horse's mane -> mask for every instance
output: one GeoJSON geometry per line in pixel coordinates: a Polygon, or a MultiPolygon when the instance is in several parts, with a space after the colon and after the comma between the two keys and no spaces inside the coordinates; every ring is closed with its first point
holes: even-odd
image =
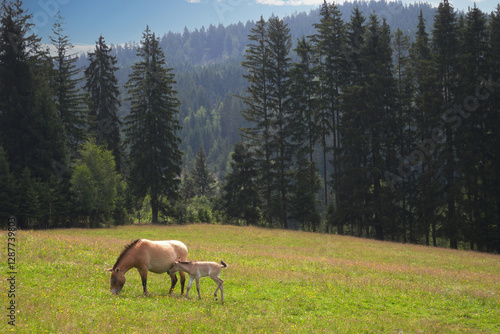
{"type": "Polygon", "coordinates": [[[129,244],[125,246],[123,250],[119,256],[112,269],[116,269],[117,264],[118,264],[129,250],[138,243],[141,239],[136,239],[129,244]]]}

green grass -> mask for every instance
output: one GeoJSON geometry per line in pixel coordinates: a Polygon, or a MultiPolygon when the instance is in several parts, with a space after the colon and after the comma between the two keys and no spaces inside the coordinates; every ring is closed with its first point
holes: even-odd
{"type": "MultiPolygon", "coordinates": [[[[500,333],[500,256],[495,255],[374,241],[349,237],[256,228],[199,224],[168,227],[138,226],[93,230],[76,229],[41,231],[20,231],[16,233],[18,270],[16,292],[18,310],[15,331],[19,333],[143,333],[151,332],[188,333],[194,332],[231,333],[302,333],[306,332],[371,333],[440,333],[447,332],[500,333]],[[124,245],[135,238],[162,239],[178,239],[187,244],[191,260],[226,261],[229,267],[220,274],[224,281],[225,303],[216,302],[212,295],[216,285],[209,277],[201,279],[202,300],[197,299],[195,286],[189,299],[181,296],[179,285],[172,296],[168,295],[169,276],[149,273],[148,284],[149,295],[143,298],[140,278],[135,268],[128,273],[124,290],[116,297],[109,292],[109,274],[105,270],[113,265],[124,245]]],[[[11,329],[3,312],[0,333],[11,329]]],[[[7,304],[7,283],[3,283],[2,306],[7,304]]],[[[7,234],[1,231],[1,236],[6,248],[7,234]]],[[[7,264],[5,250],[2,254],[2,263],[7,264]]]]}

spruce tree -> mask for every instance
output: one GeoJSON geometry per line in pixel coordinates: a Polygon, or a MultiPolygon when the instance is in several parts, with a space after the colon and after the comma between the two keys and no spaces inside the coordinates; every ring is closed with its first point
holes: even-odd
{"type": "MultiPolygon", "coordinates": [[[[410,75],[410,59],[409,54],[410,42],[410,38],[406,35],[398,28],[394,34],[394,38],[392,44],[394,52],[395,103],[396,112],[394,122],[395,130],[392,134],[394,139],[388,150],[387,166],[388,170],[397,170],[398,162],[395,155],[399,154],[404,157],[409,155],[416,146],[413,108],[412,101],[412,79],[410,75]]],[[[389,228],[393,241],[398,235],[403,235],[403,241],[407,242],[407,228],[410,242],[416,242],[415,231],[412,208],[414,204],[415,184],[415,176],[413,174],[408,177],[403,179],[400,190],[396,195],[397,199],[394,205],[398,205],[399,209],[399,215],[395,215],[390,219],[391,225],[389,228]]]]}
{"type": "Polygon", "coordinates": [[[318,113],[320,134],[320,142],[323,149],[323,174],[325,186],[324,191],[325,203],[328,202],[327,152],[332,149],[333,157],[331,160],[333,167],[333,191],[334,195],[333,200],[334,207],[337,207],[337,190],[338,186],[337,179],[339,173],[338,156],[341,144],[339,127],[340,123],[340,98],[341,88],[344,83],[347,63],[346,56],[346,44],[345,46],[346,32],[345,25],[341,17],[341,13],[335,3],[329,4],[325,0],[320,10],[320,23],[313,24],[317,32],[312,38],[317,66],[317,74],[320,86],[318,92],[319,98],[319,109],[318,113]],[[326,143],[331,138],[333,139],[331,144],[326,143]]]}
{"type": "Polygon", "coordinates": [[[315,148],[319,138],[318,115],[318,100],[316,96],[319,86],[319,82],[316,78],[316,73],[313,58],[313,53],[311,44],[304,37],[300,40],[298,40],[296,48],[294,50],[299,58],[298,62],[294,63],[290,72],[291,82],[291,107],[295,115],[292,120],[293,132],[293,138],[299,147],[298,152],[298,156],[303,157],[307,157],[309,162],[313,163],[315,148]]]}
{"type": "Polygon", "coordinates": [[[209,172],[205,152],[201,146],[195,158],[195,165],[191,172],[194,183],[194,186],[196,190],[195,192],[197,196],[205,196],[209,197],[213,194],[214,188],[216,181],[213,175],[209,172]]]}
{"type": "Polygon", "coordinates": [[[258,173],[257,169],[256,162],[250,151],[246,148],[241,141],[235,145],[230,161],[231,171],[226,175],[224,185],[222,189],[223,194],[222,196],[223,208],[226,214],[231,221],[237,220],[242,220],[247,225],[254,225],[258,224],[260,217],[259,211],[260,201],[257,182],[258,173]]]}
{"type": "Polygon", "coordinates": [[[446,214],[445,229],[450,241],[450,248],[458,249],[458,243],[460,235],[460,226],[456,209],[457,190],[456,179],[457,174],[456,153],[456,136],[455,131],[459,125],[460,118],[453,114],[454,112],[453,106],[457,101],[457,91],[458,57],[459,51],[457,21],[455,11],[447,0],[440,3],[435,17],[433,29],[432,47],[438,78],[438,89],[441,93],[439,97],[439,103],[437,106],[442,113],[444,120],[444,128],[445,140],[439,159],[443,173],[443,177],[445,181],[444,194],[446,201],[446,214]]]}
{"type": "Polygon", "coordinates": [[[292,134],[293,128],[291,125],[294,114],[291,108],[290,89],[290,72],[291,60],[289,55],[291,48],[291,40],[290,31],[285,22],[277,17],[269,18],[269,25],[267,33],[267,41],[269,68],[268,74],[269,82],[269,107],[272,113],[271,127],[273,134],[271,142],[273,151],[275,152],[272,167],[275,178],[275,190],[276,190],[274,211],[281,227],[288,228],[288,212],[290,208],[289,193],[291,182],[291,171],[295,146],[292,140],[292,134]]]}
{"type": "Polygon", "coordinates": [[[486,103],[488,109],[486,123],[486,132],[491,133],[491,143],[488,148],[489,155],[488,160],[489,179],[486,183],[486,188],[487,196],[492,204],[490,208],[491,212],[490,217],[492,217],[489,224],[490,235],[485,240],[488,250],[500,252],[500,196],[498,190],[500,187],[500,152],[496,148],[500,146],[500,89],[497,82],[500,81],[500,3],[490,17],[490,21],[488,26],[490,46],[488,50],[488,60],[491,76],[482,80],[482,85],[479,97],[488,99],[483,103],[486,103]],[[494,79],[497,83],[496,87],[492,87],[494,79]]]}
{"type": "Polygon", "coordinates": [[[17,176],[26,168],[30,168],[30,175],[43,181],[48,179],[54,172],[52,167],[54,163],[65,164],[65,156],[63,136],[64,132],[52,99],[52,92],[48,86],[49,76],[49,61],[46,54],[40,50],[40,40],[35,34],[28,34],[32,26],[30,22],[31,16],[22,7],[22,1],[3,1],[1,5],[0,46],[0,142],[6,152],[10,166],[16,166],[14,171],[17,176]]]}
{"type": "Polygon", "coordinates": [[[485,75],[490,70],[487,58],[488,46],[488,31],[486,23],[486,15],[474,5],[468,12],[465,18],[465,25],[460,39],[461,45],[458,66],[460,86],[456,96],[458,114],[461,120],[460,130],[456,132],[457,159],[457,169],[460,173],[456,184],[462,191],[457,200],[457,208],[464,218],[463,234],[473,250],[475,245],[480,250],[486,250],[485,240],[491,232],[488,227],[493,217],[488,213],[490,208],[494,203],[486,194],[486,190],[490,172],[487,164],[490,144],[486,128],[487,105],[478,100],[474,95],[479,82],[478,78],[485,75]]]}
{"type": "MultiPolygon", "coordinates": [[[[436,209],[439,205],[438,194],[440,190],[438,160],[438,147],[433,132],[438,126],[439,111],[435,106],[438,96],[436,66],[431,53],[429,36],[426,30],[425,21],[421,10],[415,39],[410,49],[411,76],[413,80],[412,89],[412,99],[414,106],[410,119],[414,120],[415,128],[416,146],[408,150],[416,149],[425,156],[418,171],[416,195],[414,199],[416,213],[416,217],[419,222],[418,231],[424,236],[426,245],[430,245],[431,236],[433,245],[437,246],[437,220],[436,209]]],[[[411,176],[411,165],[400,163],[397,173],[402,178],[411,176]]]]}
{"type": "Polygon", "coordinates": [[[56,16],[56,20],[53,27],[53,35],[49,38],[56,50],[56,55],[52,57],[54,65],[52,84],[52,88],[54,91],[54,97],[59,116],[63,124],[70,152],[75,155],[80,146],[83,142],[86,130],[86,119],[83,95],[80,91],[79,84],[80,79],[76,77],[81,73],[81,69],[77,68],[76,64],[78,57],[71,53],[73,46],[69,41],[69,37],[64,34],[64,20],[59,11],[56,16]]]}
{"type": "Polygon", "coordinates": [[[263,215],[264,220],[270,224],[273,223],[272,205],[273,189],[272,158],[274,153],[271,148],[271,129],[272,113],[269,104],[270,96],[269,61],[268,48],[266,43],[267,37],[267,23],[262,17],[251,30],[248,38],[251,43],[247,46],[242,65],[249,72],[243,76],[249,81],[246,90],[247,95],[242,98],[245,105],[246,109],[242,111],[242,115],[249,125],[241,129],[243,137],[248,148],[254,155],[258,171],[259,181],[259,193],[261,194],[263,215]]]}
{"type": "Polygon", "coordinates": [[[158,214],[162,199],[173,200],[177,197],[177,191],[181,169],[181,153],[179,149],[180,139],[176,133],[181,129],[176,118],[180,104],[176,96],[174,75],[171,68],[165,68],[165,57],[158,40],[148,27],[143,34],[143,38],[137,54],[141,59],[132,66],[132,72],[126,85],[129,95],[127,99],[132,103],[130,113],[126,118],[126,143],[130,148],[130,189],[140,198],[144,198],[148,193],[151,199],[152,217],[152,223],[158,223],[158,214]]]}
{"type": "Polygon", "coordinates": [[[369,237],[369,227],[365,222],[368,215],[367,206],[370,183],[368,176],[366,152],[367,152],[366,144],[368,140],[365,129],[366,121],[361,117],[365,108],[366,95],[364,91],[364,82],[367,75],[363,62],[362,50],[364,44],[366,26],[365,22],[366,18],[361,13],[357,6],[352,13],[347,32],[346,57],[348,61],[348,66],[345,84],[342,88],[341,107],[343,111],[340,121],[340,135],[342,139],[342,144],[339,159],[341,174],[337,180],[339,188],[338,199],[338,206],[333,215],[338,226],[337,232],[343,233],[343,225],[351,224],[350,233],[354,235],[363,236],[363,228],[366,227],[366,236],[369,237]]]}
{"type": "Polygon", "coordinates": [[[85,70],[86,83],[84,87],[88,95],[89,110],[91,119],[90,126],[90,131],[96,136],[99,143],[104,142],[108,149],[112,151],[116,161],[117,171],[121,170],[121,161],[120,128],[121,122],[118,116],[118,107],[120,106],[118,81],[114,73],[119,69],[116,66],[117,61],[115,56],[111,55],[112,50],[106,44],[102,35],[96,43],[94,52],[89,52],[88,57],[90,64],[85,70]]]}

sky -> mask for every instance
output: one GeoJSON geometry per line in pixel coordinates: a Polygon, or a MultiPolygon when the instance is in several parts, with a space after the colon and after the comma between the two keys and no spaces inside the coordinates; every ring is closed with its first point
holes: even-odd
{"type": "MultiPolygon", "coordinates": [[[[190,30],[204,26],[242,22],[246,24],[247,20],[257,21],[262,14],[266,19],[273,14],[282,17],[299,12],[307,12],[320,6],[324,0],[24,0],[23,5],[33,16],[34,30],[42,39],[42,43],[50,43],[50,37],[55,15],[59,10],[65,22],[64,32],[75,47],[75,51],[87,51],[94,46],[100,35],[104,37],[107,44],[121,44],[131,42],[140,42],[141,36],[147,25],[157,36],[161,36],[169,31],[182,32],[186,26],[190,30]]],[[[488,13],[494,10],[499,2],[498,0],[448,0],[456,9],[465,11],[475,2],[480,9],[488,13]]],[[[440,0],[428,0],[422,2],[427,2],[437,6],[440,0]]],[[[403,0],[402,3],[414,3],[416,0],[403,0]]]]}

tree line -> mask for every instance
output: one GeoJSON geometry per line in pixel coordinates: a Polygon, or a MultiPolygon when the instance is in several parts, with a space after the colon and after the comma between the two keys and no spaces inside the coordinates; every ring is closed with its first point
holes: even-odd
{"type": "MultiPolygon", "coordinates": [[[[123,87],[117,79],[117,59],[101,35],[83,70],[79,68],[60,15],[56,18],[51,41],[57,52],[52,55],[42,48],[39,37],[30,33],[29,15],[19,0],[3,1],[0,31],[0,216],[5,224],[7,216],[16,214],[21,228],[43,228],[81,226],[95,227],[141,221],[158,223],[217,222],[291,228],[432,245],[445,245],[498,252],[500,244],[498,186],[498,104],[500,8],[489,16],[475,7],[462,16],[445,1],[439,5],[431,30],[421,11],[417,19],[416,33],[412,37],[399,30],[392,32],[387,21],[373,13],[366,18],[355,5],[347,22],[336,4],[324,3],[310,33],[294,41],[287,21],[276,17],[256,22],[251,28],[240,68],[232,64],[209,65],[197,73],[210,88],[194,86],[191,73],[181,85],[174,68],[167,66],[162,40],[146,28],[123,87]],[[243,71],[247,90],[213,101],[214,91],[243,71]],[[235,123],[241,138],[233,148],[235,123]],[[234,111],[241,111],[244,121],[237,120],[234,111]]],[[[209,61],[242,47],[229,48],[231,41],[221,28],[210,27],[211,35],[228,44],[223,51],[215,48],[201,58],[209,61]]]]}
{"type": "Polygon", "coordinates": [[[287,229],[297,225],[303,229],[430,245],[445,245],[498,252],[500,244],[499,157],[497,147],[499,136],[500,7],[489,16],[475,6],[461,16],[444,0],[437,9],[431,31],[427,31],[425,20],[421,12],[413,41],[399,29],[392,33],[386,21],[373,13],[366,17],[355,7],[348,22],[344,22],[336,4],[324,2],[320,10],[320,21],[314,24],[315,33],[298,40],[293,51],[289,29],[280,18],[261,19],[252,30],[242,64],[247,70],[248,87],[242,99],[247,107],[241,112],[250,125],[241,129],[242,142],[235,148],[224,192],[230,218],[250,224],[262,223],[287,229]],[[291,62],[293,52],[298,60],[291,62]],[[321,215],[326,217],[323,225],[321,215]]]}

